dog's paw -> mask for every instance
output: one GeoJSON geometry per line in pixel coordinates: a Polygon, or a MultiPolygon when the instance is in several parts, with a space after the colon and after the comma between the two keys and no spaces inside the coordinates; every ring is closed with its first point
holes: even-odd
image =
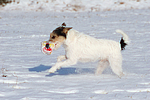
{"type": "Polygon", "coordinates": [[[118,77],[120,78],[124,76],[125,74],[122,72],[121,72],[118,77]]]}
{"type": "Polygon", "coordinates": [[[54,67],[52,67],[49,71],[49,73],[54,73],[57,69],[54,67]]]}

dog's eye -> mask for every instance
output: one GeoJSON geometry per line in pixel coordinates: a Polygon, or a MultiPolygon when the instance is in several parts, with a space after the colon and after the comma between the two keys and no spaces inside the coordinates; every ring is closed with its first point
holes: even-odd
{"type": "Polygon", "coordinates": [[[52,36],[52,39],[55,39],[55,36],[52,36]]]}

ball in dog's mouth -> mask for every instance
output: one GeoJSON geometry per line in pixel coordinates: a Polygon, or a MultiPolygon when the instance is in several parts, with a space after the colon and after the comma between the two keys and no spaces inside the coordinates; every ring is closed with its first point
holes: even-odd
{"type": "Polygon", "coordinates": [[[52,43],[48,41],[43,41],[42,44],[42,52],[45,54],[50,55],[55,47],[56,44],[54,43],[52,43]]]}

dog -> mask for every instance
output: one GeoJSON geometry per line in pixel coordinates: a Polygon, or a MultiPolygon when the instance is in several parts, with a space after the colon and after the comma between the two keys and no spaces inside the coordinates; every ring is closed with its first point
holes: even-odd
{"type": "Polygon", "coordinates": [[[60,27],[56,28],[51,34],[50,32],[50,37],[49,41],[50,41],[53,43],[55,43],[55,50],[57,50],[62,44],[65,49],[65,55],[59,56],[57,59],[57,63],[53,66],[50,68],[49,72],[52,73],[53,73],[62,67],[67,67],[73,65],[74,65],[78,62],[89,62],[98,61],[98,65],[95,74],[97,75],[102,73],[106,67],[110,66],[113,72],[120,77],[124,75],[122,69],[122,56],[121,51],[125,49],[125,46],[129,43],[129,39],[127,35],[121,30],[116,30],[116,32],[121,34],[123,36],[121,39],[120,43],[112,40],[102,39],[97,39],[87,35],[79,32],[73,29],[71,28],[73,27],[66,27],[66,25],[64,22],[60,27]]]}

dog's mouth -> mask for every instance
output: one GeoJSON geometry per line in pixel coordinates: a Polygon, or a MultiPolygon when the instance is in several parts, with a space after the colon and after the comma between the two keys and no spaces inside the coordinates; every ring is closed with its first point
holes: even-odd
{"type": "Polygon", "coordinates": [[[55,45],[55,47],[60,43],[56,42],[54,43],[55,45]]]}
{"type": "Polygon", "coordinates": [[[54,42],[55,45],[54,50],[56,50],[60,47],[61,43],[57,41],[58,42],[54,42]]]}

